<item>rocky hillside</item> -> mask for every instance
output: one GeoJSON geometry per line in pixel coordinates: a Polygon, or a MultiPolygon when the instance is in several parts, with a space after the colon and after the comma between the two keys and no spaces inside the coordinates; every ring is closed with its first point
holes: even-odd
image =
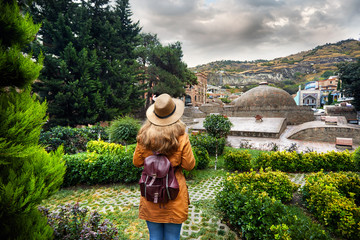
{"type": "Polygon", "coordinates": [[[277,83],[288,80],[295,82],[303,82],[318,78],[326,71],[337,71],[336,64],[346,61],[354,61],[360,57],[360,41],[354,40],[345,40],[332,44],[326,44],[315,48],[311,50],[305,51],[285,57],[270,60],[242,61],[217,61],[202,65],[192,68],[193,71],[202,72],[208,75],[208,83],[215,85],[229,85],[242,86],[256,84],[262,81],[267,81],[271,83],[277,83]]]}

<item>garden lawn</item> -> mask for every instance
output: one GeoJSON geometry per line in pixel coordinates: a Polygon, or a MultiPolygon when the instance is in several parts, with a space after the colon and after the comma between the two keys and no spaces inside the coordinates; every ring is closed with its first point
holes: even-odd
{"type": "MultiPolygon", "coordinates": [[[[80,207],[85,207],[92,211],[97,211],[102,215],[103,219],[107,218],[118,228],[120,239],[149,239],[147,227],[145,221],[138,219],[138,209],[140,192],[137,184],[126,185],[122,184],[113,184],[113,185],[85,187],[74,187],[59,190],[56,194],[42,202],[42,206],[55,210],[60,205],[79,203],[80,207]]],[[[183,225],[181,235],[181,239],[195,239],[200,237],[203,239],[236,239],[236,235],[225,225],[220,222],[219,213],[214,209],[215,195],[221,188],[220,184],[227,172],[221,170],[213,171],[215,170],[207,170],[195,171],[192,173],[193,179],[188,180],[189,192],[191,204],[189,208],[189,218],[183,225]]]]}

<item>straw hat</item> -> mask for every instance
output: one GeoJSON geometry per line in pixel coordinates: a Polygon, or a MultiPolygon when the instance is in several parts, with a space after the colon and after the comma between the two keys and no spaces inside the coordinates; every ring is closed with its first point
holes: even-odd
{"type": "Polygon", "coordinates": [[[184,102],[179,99],[171,98],[171,96],[167,94],[161,94],[161,95],[157,97],[155,103],[153,104],[147,109],[146,114],[148,120],[155,125],[161,126],[165,126],[170,125],[178,121],[183,114],[184,110],[184,102]]]}

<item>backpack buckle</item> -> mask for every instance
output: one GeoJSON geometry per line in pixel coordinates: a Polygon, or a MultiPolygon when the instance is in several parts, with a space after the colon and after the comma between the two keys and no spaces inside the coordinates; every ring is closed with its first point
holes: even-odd
{"type": "Polygon", "coordinates": [[[154,193],[154,203],[158,203],[158,197],[159,193],[154,193]]]}

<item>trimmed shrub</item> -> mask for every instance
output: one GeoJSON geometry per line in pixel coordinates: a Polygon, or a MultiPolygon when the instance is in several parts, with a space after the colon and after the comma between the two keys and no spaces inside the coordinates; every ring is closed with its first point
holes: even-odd
{"type": "Polygon", "coordinates": [[[74,154],[80,152],[86,151],[86,145],[88,141],[93,140],[98,140],[99,136],[104,140],[108,140],[108,136],[106,132],[104,127],[96,126],[92,127],[80,128],[75,128],[58,126],[52,128],[48,131],[42,131],[40,135],[39,143],[45,146],[47,151],[53,151],[57,149],[61,145],[63,145],[65,153],[70,154],[74,154]]]}
{"type": "Polygon", "coordinates": [[[348,150],[344,150],[346,151],[338,152],[332,151],[320,154],[321,156],[322,154],[322,159],[320,158],[322,161],[318,163],[314,163],[319,167],[315,170],[319,171],[322,169],[325,171],[353,171],[355,167],[351,154],[348,150]]]}
{"type": "Polygon", "coordinates": [[[189,171],[184,169],[182,169],[182,171],[186,179],[190,179],[194,176],[194,172],[195,172],[199,163],[199,158],[197,154],[196,147],[192,147],[192,151],[195,159],[195,165],[193,169],[189,171]]]}
{"type": "Polygon", "coordinates": [[[337,235],[347,239],[357,239],[360,234],[360,207],[355,204],[359,203],[360,183],[360,178],[358,174],[350,172],[331,173],[326,174],[321,171],[310,175],[306,177],[306,183],[303,189],[303,196],[309,210],[314,214],[317,219],[337,235]]]}
{"type": "Polygon", "coordinates": [[[231,171],[249,171],[251,167],[250,163],[252,158],[250,153],[246,150],[244,151],[228,151],[224,156],[224,158],[225,168],[231,171]]]}
{"type": "Polygon", "coordinates": [[[129,116],[125,116],[125,117],[118,118],[112,122],[110,126],[107,131],[109,134],[109,138],[111,142],[119,143],[125,145],[129,144],[136,143],[136,138],[137,134],[140,129],[141,125],[138,120],[135,119],[129,116]]]}
{"type": "Polygon", "coordinates": [[[194,155],[195,156],[196,154],[196,164],[195,169],[199,169],[200,170],[205,169],[208,167],[210,160],[210,159],[209,155],[207,151],[204,147],[199,146],[195,146],[193,147],[192,147],[194,155]]]}
{"type": "Polygon", "coordinates": [[[352,156],[353,156],[353,159],[355,167],[357,171],[360,171],[360,147],[358,147],[354,152],[352,156]]]}
{"type": "Polygon", "coordinates": [[[265,153],[260,154],[256,160],[256,166],[259,168],[266,168],[270,167],[274,170],[277,170],[287,172],[294,172],[299,170],[296,170],[300,167],[301,163],[301,154],[299,154],[295,152],[290,152],[284,151],[280,152],[279,151],[275,152],[265,153]]]}
{"type": "Polygon", "coordinates": [[[203,134],[192,135],[191,134],[189,138],[192,146],[193,146],[205,148],[208,152],[209,155],[215,156],[216,152],[216,144],[218,144],[218,155],[221,155],[223,152],[225,147],[226,141],[226,139],[224,138],[220,138],[218,139],[209,135],[205,133],[201,133],[203,134]]]}
{"type": "Polygon", "coordinates": [[[101,221],[101,215],[95,211],[90,213],[88,216],[88,208],[80,208],[78,203],[77,203],[73,205],[67,205],[59,206],[60,210],[50,213],[49,210],[43,207],[39,207],[40,212],[48,218],[48,224],[54,229],[53,235],[54,239],[118,239],[118,231],[114,225],[106,219],[103,221],[101,221]]]}
{"type": "Polygon", "coordinates": [[[228,176],[225,183],[232,185],[237,189],[242,189],[240,188],[245,187],[257,192],[267,192],[270,197],[274,197],[278,200],[280,200],[283,202],[288,202],[292,200],[293,193],[297,190],[299,186],[291,181],[288,177],[287,174],[279,171],[273,171],[260,169],[259,174],[255,171],[246,172],[242,173],[234,173],[228,176]]]}
{"type": "Polygon", "coordinates": [[[84,172],[86,168],[86,163],[85,161],[88,157],[88,153],[84,152],[72,155],[64,155],[63,159],[65,160],[66,169],[66,173],[65,173],[63,182],[62,187],[74,186],[85,181],[83,179],[84,177],[83,171],[84,172]]]}
{"type": "Polygon", "coordinates": [[[120,154],[124,152],[125,150],[124,146],[123,146],[119,144],[105,142],[100,140],[101,141],[89,141],[87,144],[87,151],[90,152],[94,152],[100,154],[120,154]]]}
{"type": "Polygon", "coordinates": [[[333,151],[324,153],[311,152],[305,153],[288,152],[284,151],[280,152],[275,152],[263,153],[258,156],[255,161],[256,168],[265,168],[270,167],[275,170],[278,170],[286,172],[310,172],[319,171],[322,169],[325,171],[334,171],[355,170],[355,161],[352,155],[349,151],[346,150],[342,152],[337,152],[333,151]]]}
{"type": "Polygon", "coordinates": [[[216,198],[216,207],[223,213],[223,217],[246,239],[312,239],[331,239],[320,226],[312,222],[310,218],[305,215],[296,208],[287,206],[282,203],[281,199],[287,200],[291,199],[290,194],[297,188],[287,177],[284,173],[276,172],[265,172],[261,171],[259,174],[252,171],[251,173],[230,174],[223,183],[223,189],[218,194],[216,198]],[[280,184],[275,184],[278,180],[280,184]]]}
{"type": "Polygon", "coordinates": [[[63,187],[73,186],[79,184],[83,184],[92,185],[96,184],[119,183],[119,182],[126,183],[136,182],[140,177],[142,169],[134,166],[132,161],[133,157],[134,147],[130,147],[127,151],[123,151],[124,147],[120,145],[119,146],[109,143],[102,142],[98,144],[92,142],[90,145],[90,149],[95,149],[95,152],[85,152],[72,155],[65,155],[64,158],[66,162],[67,170],[64,178],[63,187]]]}

